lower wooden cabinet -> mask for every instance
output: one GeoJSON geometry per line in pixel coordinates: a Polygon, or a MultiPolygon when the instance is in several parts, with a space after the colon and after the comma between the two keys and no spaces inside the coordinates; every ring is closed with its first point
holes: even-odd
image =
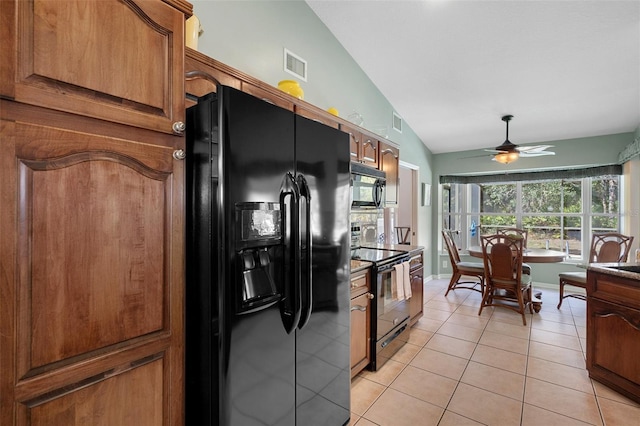
{"type": "Polygon", "coordinates": [[[602,383],[633,400],[640,403],[640,362],[638,356],[640,352],[640,286],[637,279],[625,278],[589,270],[587,281],[587,342],[586,365],[590,377],[602,383]]]}
{"type": "Polygon", "coordinates": [[[0,126],[3,135],[0,156],[0,233],[2,237],[0,245],[0,361],[0,425],[156,425],[181,424],[183,416],[183,338],[184,241],[183,162],[173,157],[185,139],[0,99],[0,126]]]}
{"type": "Polygon", "coordinates": [[[415,324],[423,315],[423,305],[424,301],[423,294],[424,284],[423,253],[421,249],[418,253],[413,253],[410,262],[410,278],[412,294],[409,307],[410,309],[410,325],[415,324]]]}
{"type": "Polygon", "coordinates": [[[351,332],[350,339],[351,361],[351,378],[356,375],[370,363],[371,319],[371,303],[372,295],[370,291],[370,270],[366,269],[352,274],[351,281],[352,295],[351,302],[351,332]]]}

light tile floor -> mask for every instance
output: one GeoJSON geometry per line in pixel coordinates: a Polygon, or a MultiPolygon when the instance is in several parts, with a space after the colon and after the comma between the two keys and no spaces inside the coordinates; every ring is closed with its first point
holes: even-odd
{"type": "Polygon", "coordinates": [[[520,314],[501,308],[485,308],[481,316],[477,315],[481,294],[468,290],[455,290],[444,296],[449,280],[432,280],[425,284],[424,316],[412,327],[410,341],[377,372],[363,371],[351,381],[352,412],[350,425],[364,426],[489,425],[605,425],[640,426],[640,405],[589,378],[585,366],[586,334],[586,306],[584,301],[571,298],[565,300],[560,310],[556,309],[558,291],[541,288],[543,304],[540,313],[527,314],[527,326],[523,326],[520,314]]]}

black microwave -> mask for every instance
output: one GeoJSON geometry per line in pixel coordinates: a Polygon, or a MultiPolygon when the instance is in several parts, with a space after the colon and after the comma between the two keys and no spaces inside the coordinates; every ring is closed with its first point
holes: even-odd
{"type": "Polygon", "coordinates": [[[384,208],[385,202],[386,172],[358,163],[351,163],[351,174],[352,208],[384,208]]]}

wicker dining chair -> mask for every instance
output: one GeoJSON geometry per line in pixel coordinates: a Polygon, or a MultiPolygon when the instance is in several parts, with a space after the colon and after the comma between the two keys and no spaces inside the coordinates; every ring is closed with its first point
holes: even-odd
{"type": "Polygon", "coordinates": [[[451,266],[453,271],[451,279],[447,290],[445,296],[452,290],[459,289],[468,289],[478,291],[484,295],[484,265],[479,262],[465,262],[461,261],[458,249],[455,243],[454,234],[458,231],[445,229],[442,233],[446,248],[449,255],[451,266]],[[466,279],[461,281],[465,277],[473,277],[473,280],[466,279]]]}
{"type": "MultiPolygon", "coordinates": [[[[523,249],[526,250],[527,248],[528,232],[526,229],[522,229],[514,227],[505,227],[503,228],[499,228],[496,230],[496,234],[505,235],[513,235],[520,236],[523,240],[523,249]]],[[[531,268],[529,264],[523,262],[523,273],[531,276],[531,268]]]]}
{"type": "Polygon", "coordinates": [[[481,237],[485,275],[485,291],[478,314],[479,316],[485,307],[493,306],[506,308],[521,314],[523,325],[526,325],[526,309],[528,305],[529,312],[533,313],[532,299],[531,276],[522,273],[523,245],[523,239],[507,235],[496,234],[481,237]]]}
{"type": "MultiPolygon", "coordinates": [[[[593,233],[588,260],[588,263],[626,262],[634,237],[612,232],[606,233],[593,233]]],[[[586,271],[578,272],[564,272],[559,274],[559,301],[557,309],[561,307],[563,300],[568,297],[586,300],[586,295],[576,293],[564,294],[564,286],[568,285],[581,288],[586,290],[586,271]]]]}

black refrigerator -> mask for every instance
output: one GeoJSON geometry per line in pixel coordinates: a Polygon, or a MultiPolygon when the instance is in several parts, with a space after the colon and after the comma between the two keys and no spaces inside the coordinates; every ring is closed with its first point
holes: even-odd
{"type": "Polygon", "coordinates": [[[349,423],[350,407],[350,333],[349,264],[350,152],[347,134],[232,88],[219,85],[216,92],[199,98],[196,105],[187,110],[187,223],[185,389],[186,425],[341,425],[349,423]]]}

